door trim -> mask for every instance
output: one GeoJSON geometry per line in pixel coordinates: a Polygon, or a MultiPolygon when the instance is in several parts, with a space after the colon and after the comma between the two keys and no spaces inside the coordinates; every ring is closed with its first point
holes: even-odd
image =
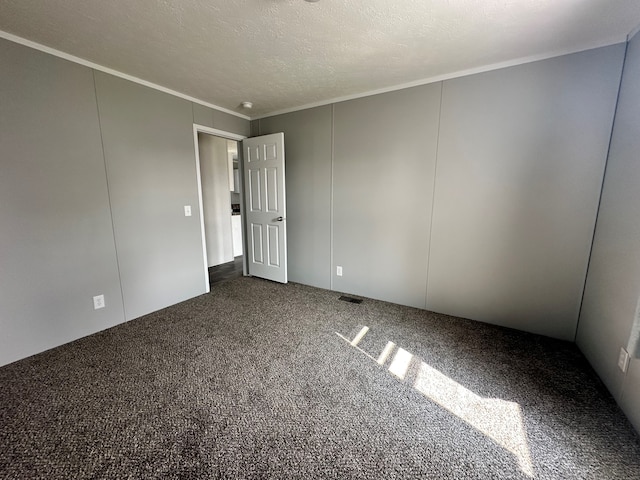
{"type": "MultiPolygon", "coordinates": [[[[198,141],[198,133],[204,133],[231,140],[240,142],[248,137],[241,135],[193,123],[193,132],[196,167],[196,173],[198,196],[198,203],[200,219],[201,238],[204,266],[205,293],[210,293],[210,288],[208,270],[208,262],[206,246],[206,242],[203,207],[202,184],[200,166],[200,161],[198,141]]],[[[243,272],[246,276],[246,255],[243,261],[243,272]]],[[[243,244],[246,234],[243,221],[242,235],[243,233],[243,244]]],[[[241,207],[241,213],[243,210],[243,199],[241,193],[240,197],[241,207]]],[[[245,191],[242,187],[243,179],[241,179],[241,192],[245,191]]]]}

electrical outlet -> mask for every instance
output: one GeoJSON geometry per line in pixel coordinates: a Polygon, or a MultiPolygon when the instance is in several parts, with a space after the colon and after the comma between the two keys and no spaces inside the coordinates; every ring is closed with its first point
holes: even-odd
{"type": "Polygon", "coordinates": [[[622,349],[621,347],[618,361],[618,365],[620,369],[625,374],[627,370],[629,365],[630,357],[628,352],[623,348],[622,349]]]}
{"type": "Polygon", "coordinates": [[[342,266],[337,266],[336,270],[336,274],[337,276],[341,276],[343,275],[343,271],[342,266]]]}
{"type": "Polygon", "coordinates": [[[100,309],[105,307],[105,302],[104,295],[93,296],[93,300],[94,308],[95,310],[100,309]]]}
{"type": "Polygon", "coordinates": [[[191,206],[190,205],[186,205],[185,207],[184,205],[184,213],[186,217],[190,217],[192,214],[191,210],[191,206]]]}

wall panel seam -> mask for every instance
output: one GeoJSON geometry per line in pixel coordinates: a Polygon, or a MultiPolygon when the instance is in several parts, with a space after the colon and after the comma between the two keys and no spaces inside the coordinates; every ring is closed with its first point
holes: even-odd
{"type": "Polygon", "coordinates": [[[427,252],[426,276],[425,291],[425,297],[424,308],[428,310],[429,271],[431,255],[433,224],[433,218],[434,212],[437,171],[439,151],[442,107],[444,90],[444,80],[440,84],[440,99],[438,117],[438,123],[436,141],[435,157],[433,178],[432,185],[432,199],[431,210],[429,216],[429,242],[427,252]]]}
{"type": "Polygon", "coordinates": [[[335,114],[335,104],[331,104],[331,150],[330,154],[331,158],[330,161],[330,262],[329,271],[330,283],[329,281],[330,291],[334,289],[333,269],[334,267],[334,148],[335,114]]]}
{"type": "Polygon", "coordinates": [[[587,284],[592,258],[595,240],[602,201],[602,196],[608,168],[614,131],[620,98],[624,73],[626,62],[629,43],[627,42],[625,46],[619,80],[617,93],[614,107],[609,138],[600,187],[598,195],[598,202],[596,210],[596,215],[593,227],[586,268],[584,276],[584,281],[582,287],[582,293],[578,310],[578,315],[576,321],[573,342],[577,344],[577,340],[587,284]]]}
{"type": "Polygon", "coordinates": [[[121,300],[123,311],[123,322],[127,319],[126,307],[124,299],[124,294],[121,275],[120,261],[118,251],[118,245],[115,230],[115,224],[113,216],[113,211],[111,197],[111,191],[109,181],[109,176],[106,157],[106,152],[104,142],[101,120],[100,108],[98,98],[97,86],[95,70],[91,69],[93,80],[94,92],[94,96],[96,104],[96,111],[98,119],[98,125],[100,134],[101,146],[103,157],[103,163],[105,174],[105,180],[107,188],[107,194],[114,246],[116,261],[116,266],[118,274],[118,280],[121,296],[121,300]]]}

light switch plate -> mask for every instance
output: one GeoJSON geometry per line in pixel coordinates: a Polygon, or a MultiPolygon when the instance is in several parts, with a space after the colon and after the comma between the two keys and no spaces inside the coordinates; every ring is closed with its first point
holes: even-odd
{"type": "Polygon", "coordinates": [[[343,275],[343,271],[342,266],[337,266],[336,269],[336,274],[337,276],[341,276],[343,275]]]}
{"type": "Polygon", "coordinates": [[[184,205],[184,213],[186,217],[192,216],[191,207],[190,205],[186,205],[185,207],[184,205]]]}

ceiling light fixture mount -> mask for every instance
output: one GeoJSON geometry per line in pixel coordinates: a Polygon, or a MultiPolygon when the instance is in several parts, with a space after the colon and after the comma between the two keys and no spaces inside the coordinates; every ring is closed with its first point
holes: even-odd
{"type": "Polygon", "coordinates": [[[247,110],[252,109],[253,105],[253,103],[249,101],[245,101],[241,103],[242,108],[247,110]]]}

